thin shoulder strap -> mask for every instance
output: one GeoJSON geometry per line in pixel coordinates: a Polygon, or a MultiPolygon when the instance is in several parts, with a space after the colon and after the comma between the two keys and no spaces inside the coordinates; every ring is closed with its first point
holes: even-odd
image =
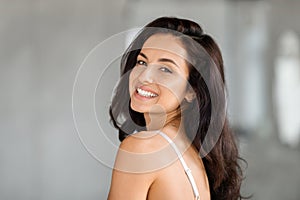
{"type": "Polygon", "coordinates": [[[173,141],[164,133],[160,131],[157,132],[162,136],[162,137],[168,141],[176,153],[181,163],[188,178],[193,190],[194,194],[196,200],[200,200],[199,192],[192,174],[190,169],[188,167],[185,161],[184,160],[182,155],[177,147],[173,141]]]}

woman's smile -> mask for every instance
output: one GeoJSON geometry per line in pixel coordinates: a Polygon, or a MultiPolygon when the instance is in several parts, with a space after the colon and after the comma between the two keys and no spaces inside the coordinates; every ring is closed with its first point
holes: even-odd
{"type": "Polygon", "coordinates": [[[140,86],[142,87],[138,87],[136,90],[136,94],[139,96],[149,98],[154,98],[158,96],[158,94],[149,89],[148,89],[144,86],[140,86]]]}

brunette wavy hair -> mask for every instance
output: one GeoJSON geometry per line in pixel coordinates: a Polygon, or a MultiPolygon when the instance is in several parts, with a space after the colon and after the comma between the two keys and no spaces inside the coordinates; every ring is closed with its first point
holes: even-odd
{"type": "Polygon", "coordinates": [[[121,78],[116,88],[109,111],[113,125],[118,129],[120,142],[135,131],[145,130],[145,121],[143,113],[139,113],[131,109],[130,104],[130,98],[128,86],[130,72],[135,65],[137,57],[145,41],[151,36],[155,34],[170,34],[179,38],[186,50],[189,58],[189,73],[188,82],[195,92],[196,96],[195,100],[184,109],[182,114],[187,135],[201,156],[206,170],[210,186],[211,200],[228,200],[243,199],[240,192],[240,188],[243,176],[240,164],[241,159],[239,156],[236,140],[229,126],[226,115],[226,93],[223,60],[220,49],[212,37],[204,33],[201,27],[195,22],[185,19],[181,19],[173,17],[161,17],[149,23],[142,29],[122,56],[121,63],[121,78]],[[204,148],[202,147],[212,145],[211,149],[204,148]],[[212,96],[214,96],[217,103],[213,101],[212,96]],[[214,105],[217,112],[212,111],[214,105]],[[219,130],[213,128],[222,126],[219,130]],[[214,130],[208,134],[209,129],[214,130]]]}

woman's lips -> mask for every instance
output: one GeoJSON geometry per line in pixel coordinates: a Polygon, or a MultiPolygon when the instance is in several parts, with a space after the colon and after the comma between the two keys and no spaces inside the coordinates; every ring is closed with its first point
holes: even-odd
{"type": "Polygon", "coordinates": [[[144,86],[139,86],[141,87],[137,87],[135,94],[136,95],[139,97],[140,97],[144,99],[146,99],[144,98],[149,99],[154,98],[158,96],[158,94],[152,90],[144,86]]]}

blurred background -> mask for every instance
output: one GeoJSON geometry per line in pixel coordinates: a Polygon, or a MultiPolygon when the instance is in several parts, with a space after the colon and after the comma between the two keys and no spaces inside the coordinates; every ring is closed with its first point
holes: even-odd
{"type": "MultiPolygon", "coordinates": [[[[81,143],[75,128],[72,115],[72,89],[77,71],[87,54],[99,43],[113,35],[131,28],[142,26],[160,16],[174,16],[187,18],[197,21],[205,31],[213,36],[221,48],[224,58],[229,94],[229,119],[240,139],[241,156],[249,162],[245,172],[246,179],[241,187],[244,195],[254,194],[252,199],[265,200],[296,200],[300,199],[300,81],[300,1],[296,0],[178,0],[110,0],[88,0],[84,1],[74,0],[24,0],[20,1],[8,0],[0,0],[0,101],[0,199],[13,200],[106,199],[110,183],[111,169],[94,159],[86,150],[81,143]]],[[[110,137],[117,139],[116,131],[112,128],[110,137]]],[[[112,158],[114,154],[102,148],[112,158]]],[[[114,73],[119,74],[117,66],[114,73]]]]}

